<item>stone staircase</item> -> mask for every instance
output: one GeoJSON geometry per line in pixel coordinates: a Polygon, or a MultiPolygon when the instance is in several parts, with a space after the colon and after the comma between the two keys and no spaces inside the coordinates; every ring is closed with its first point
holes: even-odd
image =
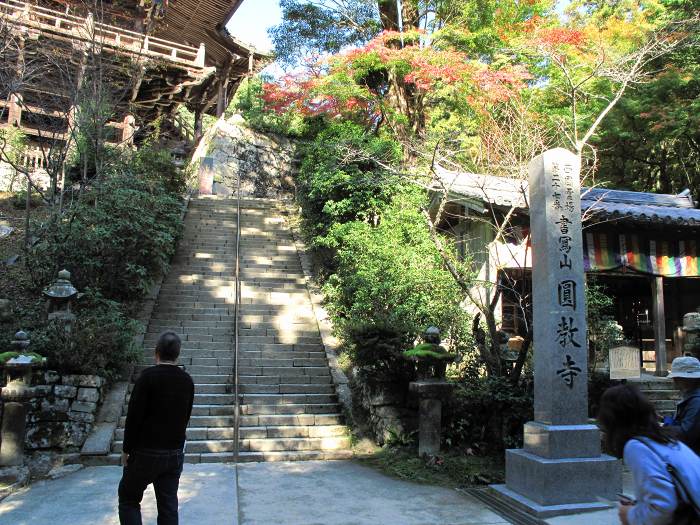
{"type": "MultiPolygon", "coordinates": [[[[346,458],[351,456],[350,444],[301,268],[300,261],[290,231],[274,199],[245,199],[241,211],[241,296],[239,338],[239,394],[240,404],[239,461],[260,461],[346,458]]],[[[212,197],[198,197],[191,201],[185,221],[185,231],[170,271],[163,284],[145,337],[146,367],[153,363],[153,349],[160,333],[168,329],[179,333],[184,342],[180,360],[195,381],[195,398],[191,421],[187,431],[186,462],[234,461],[235,396],[233,388],[236,216],[236,201],[212,197]]],[[[113,442],[112,461],[121,453],[126,405],[113,442]]]]}
{"type": "Polygon", "coordinates": [[[677,404],[681,399],[680,391],[676,389],[671,379],[652,376],[647,374],[643,374],[641,380],[630,380],[652,403],[660,416],[674,416],[677,404]]]}

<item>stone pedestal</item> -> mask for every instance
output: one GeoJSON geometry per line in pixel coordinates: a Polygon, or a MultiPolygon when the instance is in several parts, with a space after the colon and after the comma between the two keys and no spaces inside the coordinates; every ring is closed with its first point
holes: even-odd
{"type": "Polygon", "coordinates": [[[492,487],[495,491],[514,505],[540,517],[602,509],[609,505],[599,502],[599,498],[614,501],[622,486],[620,461],[601,453],[599,429],[588,423],[587,392],[587,338],[578,157],[569,151],[560,148],[548,151],[534,159],[530,165],[530,223],[532,239],[533,322],[534,334],[535,421],[524,425],[524,449],[508,450],[506,454],[506,484],[492,487]]]}
{"type": "Polygon", "coordinates": [[[441,413],[442,403],[450,394],[453,386],[445,381],[434,381],[426,380],[413,382],[409,383],[409,391],[418,395],[419,399],[419,456],[433,456],[438,454],[440,450],[441,436],[441,413]]]}
{"type": "Polygon", "coordinates": [[[14,402],[5,402],[3,410],[1,431],[0,454],[0,466],[20,466],[23,464],[24,452],[24,439],[26,427],[26,419],[27,409],[23,402],[12,401],[14,402]]]}

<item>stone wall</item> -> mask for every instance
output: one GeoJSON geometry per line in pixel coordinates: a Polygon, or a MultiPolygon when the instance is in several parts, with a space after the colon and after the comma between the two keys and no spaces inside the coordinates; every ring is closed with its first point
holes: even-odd
{"type": "Polygon", "coordinates": [[[52,449],[77,450],[82,446],[92,428],[97,410],[103,396],[104,378],[93,375],[60,375],[53,371],[43,371],[35,377],[35,397],[30,400],[25,441],[25,446],[28,451],[52,449]]]}
{"type": "Polygon", "coordinates": [[[245,126],[240,116],[235,115],[227,121],[222,119],[217,122],[205,149],[214,157],[214,192],[218,194],[235,194],[238,174],[241,174],[241,194],[245,196],[277,198],[292,190],[293,182],[290,175],[294,169],[295,150],[294,143],[284,137],[256,132],[245,126]]]}
{"type": "Polygon", "coordinates": [[[353,420],[362,427],[362,431],[367,434],[379,445],[383,445],[393,437],[407,436],[418,429],[417,401],[408,391],[408,385],[400,382],[392,381],[384,381],[363,377],[360,373],[356,373],[351,376],[350,382],[353,398],[353,420]]]}

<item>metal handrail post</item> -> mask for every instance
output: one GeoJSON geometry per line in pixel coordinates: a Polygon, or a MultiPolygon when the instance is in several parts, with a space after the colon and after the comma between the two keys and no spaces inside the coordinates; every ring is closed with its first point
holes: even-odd
{"type": "Polygon", "coordinates": [[[239,390],[239,342],[240,308],[241,292],[240,265],[241,213],[241,209],[240,170],[237,179],[237,208],[236,231],[235,281],[234,323],[234,353],[233,374],[235,403],[234,426],[234,460],[237,464],[239,460],[240,409],[239,390]]]}

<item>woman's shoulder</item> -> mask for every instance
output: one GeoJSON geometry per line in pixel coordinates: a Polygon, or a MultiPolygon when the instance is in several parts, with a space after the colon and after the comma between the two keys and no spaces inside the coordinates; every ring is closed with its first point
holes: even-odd
{"type": "Polygon", "coordinates": [[[624,450],[624,456],[626,461],[638,458],[648,458],[654,463],[662,463],[669,462],[674,463],[674,459],[679,459],[700,464],[700,458],[688,447],[680,441],[675,440],[665,443],[660,443],[649,438],[641,437],[631,438],[625,445],[624,450]]]}
{"type": "Polygon", "coordinates": [[[664,462],[663,458],[667,457],[672,453],[672,449],[676,448],[677,442],[665,443],[659,443],[651,439],[643,437],[636,437],[631,439],[625,444],[623,453],[625,461],[628,465],[634,463],[642,463],[661,466],[664,462]]]}

